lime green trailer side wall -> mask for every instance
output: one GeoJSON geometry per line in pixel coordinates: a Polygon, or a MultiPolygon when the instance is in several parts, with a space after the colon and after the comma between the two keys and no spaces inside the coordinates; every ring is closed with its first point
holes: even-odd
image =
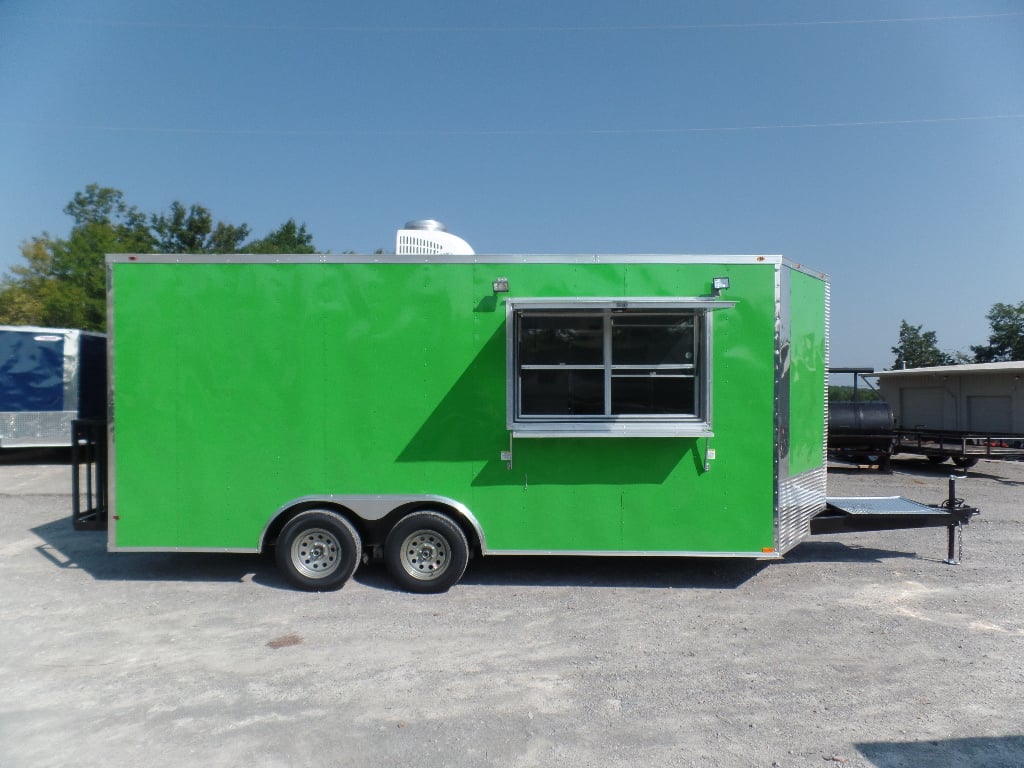
{"type": "MultiPolygon", "coordinates": [[[[485,263],[340,262],[228,263],[115,262],[110,264],[114,406],[112,548],[255,549],[271,516],[300,497],[331,494],[436,495],[462,502],[478,518],[490,551],[625,551],[757,554],[775,547],[777,263],[485,263]],[[514,297],[681,297],[706,295],[715,276],[732,278],[726,297],[735,307],[711,311],[712,438],[510,438],[506,425],[506,364],[505,295],[492,293],[492,280],[507,276],[514,297]],[[511,464],[500,456],[511,449],[511,464]]],[[[821,464],[824,408],[820,420],[793,420],[790,469],[821,464]]],[[[802,358],[793,378],[794,412],[815,398],[800,384],[825,364],[802,358]]],[[[816,278],[792,281],[793,296],[811,301],[816,278]]],[[[794,332],[822,319],[801,315],[794,332]]],[[[823,331],[807,331],[819,345],[823,331]]]]}
{"type": "Polygon", "coordinates": [[[827,341],[827,284],[821,280],[791,269],[790,274],[790,440],[789,475],[793,476],[815,469],[824,467],[824,456],[826,413],[827,341]]]}

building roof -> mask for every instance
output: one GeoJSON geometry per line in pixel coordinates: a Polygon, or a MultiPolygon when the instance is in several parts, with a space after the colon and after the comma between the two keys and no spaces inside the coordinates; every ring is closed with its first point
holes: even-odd
{"type": "Polygon", "coordinates": [[[926,367],[893,370],[877,372],[873,375],[883,378],[896,378],[908,376],[931,375],[956,375],[989,374],[1024,374],[1024,361],[1004,362],[926,367]]]}

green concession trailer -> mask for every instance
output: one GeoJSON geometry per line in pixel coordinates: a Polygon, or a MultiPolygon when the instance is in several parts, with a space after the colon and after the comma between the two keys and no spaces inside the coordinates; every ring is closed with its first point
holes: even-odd
{"type": "Polygon", "coordinates": [[[693,556],[778,558],[810,534],[810,521],[826,508],[826,388],[829,288],[826,276],[777,256],[209,256],[112,255],[107,258],[110,296],[109,550],[254,552],[275,546],[279,565],[292,584],[307,589],[339,588],[364,559],[381,557],[399,584],[420,592],[445,590],[460,579],[470,556],[508,554],[693,556]]]}

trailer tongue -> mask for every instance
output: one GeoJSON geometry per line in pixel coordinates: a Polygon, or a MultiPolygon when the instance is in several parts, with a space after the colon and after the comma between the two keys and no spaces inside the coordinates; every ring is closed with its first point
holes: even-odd
{"type": "Polygon", "coordinates": [[[810,531],[812,535],[922,528],[931,527],[946,527],[948,534],[947,564],[958,564],[961,558],[962,542],[962,526],[970,522],[971,517],[980,513],[978,509],[965,505],[962,500],[957,498],[955,487],[956,478],[951,476],[949,480],[949,496],[941,505],[926,505],[901,497],[827,497],[826,509],[811,520],[810,531]]]}

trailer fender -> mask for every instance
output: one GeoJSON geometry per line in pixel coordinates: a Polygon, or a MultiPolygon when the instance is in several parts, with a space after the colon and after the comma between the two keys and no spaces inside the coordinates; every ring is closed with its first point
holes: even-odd
{"type": "Polygon", "coordinates": [[[326,494],[299,497],[284,504],[271,516],[260,535],[259,544],[260,551],[292,514],[320,507],[350,512],[357,520],[369,523],[379,522],[401,508],[410,509],[444,507],[452,512],[472,529],[479,544],[481,554],[486,554],[487,548],[484,531],[476,517],[466,505],[447,497],[432,495],[383,494],[379,495],[347,495],[326,494]]]}

